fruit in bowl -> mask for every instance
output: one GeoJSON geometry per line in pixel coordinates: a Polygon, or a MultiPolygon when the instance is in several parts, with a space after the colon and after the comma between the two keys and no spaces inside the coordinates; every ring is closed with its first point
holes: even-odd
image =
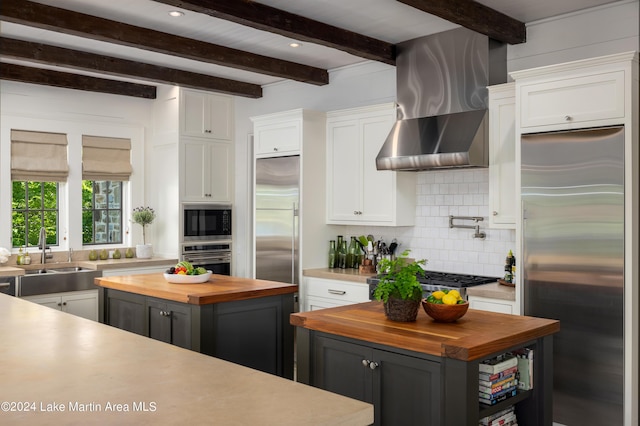
{"type": "Polygon", "coordinates": [[[166,271],[166,274],[187,275],[200,275],[205,274],[209,271],[202,267],[195,267],[189,262],[185,261],[181,261],[174,266],[170,268],[166,271]]]}
{"type": "Polygon", "coordinates": [[[213,273],[201,267],[193,267],[193,265],[186,261],[182,261],[167,270],[164,274],[165,280],[170,283],[181,284],[203,283],[208,281],[213,273]]]}
{"type": "Polygon", "coordinates": [[[428,297],[422,300],[422,304],[423,308],[427,314],[436,321],[441,322],[453,322],[463,317],[466,313],[470,304],[462,298],[457,290],[443,290],[434,292],[428,297]]]}

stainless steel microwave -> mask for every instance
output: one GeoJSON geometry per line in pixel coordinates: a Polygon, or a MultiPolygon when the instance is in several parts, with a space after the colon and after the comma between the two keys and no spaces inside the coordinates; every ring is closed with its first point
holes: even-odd
{"type": "Polygon", "coordinates": [[[204,241],[231,240],[232,236],[232,207],[228,204],[212,204],[204,203],[200,204],[182,203],[182,209],[183,231],[182,236],[184,242],[195,241],[204,241]]]}

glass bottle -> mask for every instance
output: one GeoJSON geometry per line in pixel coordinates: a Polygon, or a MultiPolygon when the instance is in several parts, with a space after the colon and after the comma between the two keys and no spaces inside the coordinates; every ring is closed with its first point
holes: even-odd
{"type": "Polygon", "coordinates": [[[336,241],[334,240],[330,240],[329,244],[328,261],[328,268],[332,269],[335,268],[336,256],[336,241]]]}
{"type": "Polygon", "coordinates": [[[343,240],[340,247],[340,250],[338,251],[339,265],[340,268],[344,269],[346,268],[346,264],[347,246],[346,241],[343,240]]]}
{"type": "Polygon", "coordinates": [[[357,238],[352,236],[350,242],[348,250],[347,265],[348,268],[352,268],[357,267],[357,263],[358,247],[356,240],[356,239],[357,238]]]}

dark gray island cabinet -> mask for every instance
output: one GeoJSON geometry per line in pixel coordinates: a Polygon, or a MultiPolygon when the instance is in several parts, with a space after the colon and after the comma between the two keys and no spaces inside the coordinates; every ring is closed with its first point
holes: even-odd
{"type": "Polygon", "coordinates": [[[375,425],[445,425],[450,426],[477,425],[480,419],[514,405],[519,425],[551,425],[552,349],[552,335],[559,330],[559,321],[471,310],[455,323],[446,324],[434,322],[421,311],[415,323],[399,323],[386,320],[381,302],[369,302],[360,304],[301,313],[291,314],[291,323],[297,327],[297,381],[374,404],[375,425]],[[517,395],[491,406],[478,403],[478,364],[484,360],[523,347],[529,347],[535,350],[534,375],[534,389],[526,391],[519,391],[517,395]]]}
{"type": "Polygon", "coordinates": [[[100,321],[111,326],[259,370],[287,378],[293,378],[293,328],[289,323],[289,315],[293,312],[294,294],[297,290],[297,285],[260,280],[214,275],[209,282],[200,284],[168,284],[160,273],[130,276],[104,277],[95,280],[100,289],[100,321]]]}

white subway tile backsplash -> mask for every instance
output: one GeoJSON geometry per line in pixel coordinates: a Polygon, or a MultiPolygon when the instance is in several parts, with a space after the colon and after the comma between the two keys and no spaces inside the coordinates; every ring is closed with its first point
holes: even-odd
{"type": "MultiPolygon", "coordinates": [[[[509,250],[515,250],[515,231],[506,229],[490,229],[488,200],[489,176],[488,169],[483,168],[418,172],[416,190],[416,219],[414,227],[378,227],[348,226],[343,233],[348,236],[373,234],[376,239],[381,238],[389,244],[393,238],[397,238],[399,244],[398,253],[406,249],[411,249],[410,257],[428,260],[427,269],[439,271],[495,276],[503,276],[504,260],[509,250]],[[472,238],[474,229],[449,228],[449,215],[460,216],[479,216],[485,218],[480,224],[480,231],[487,235],[484,240],[472,238]]],[[[474,225],[472,221],[456,221],[456,223],[474,225]]]]}

